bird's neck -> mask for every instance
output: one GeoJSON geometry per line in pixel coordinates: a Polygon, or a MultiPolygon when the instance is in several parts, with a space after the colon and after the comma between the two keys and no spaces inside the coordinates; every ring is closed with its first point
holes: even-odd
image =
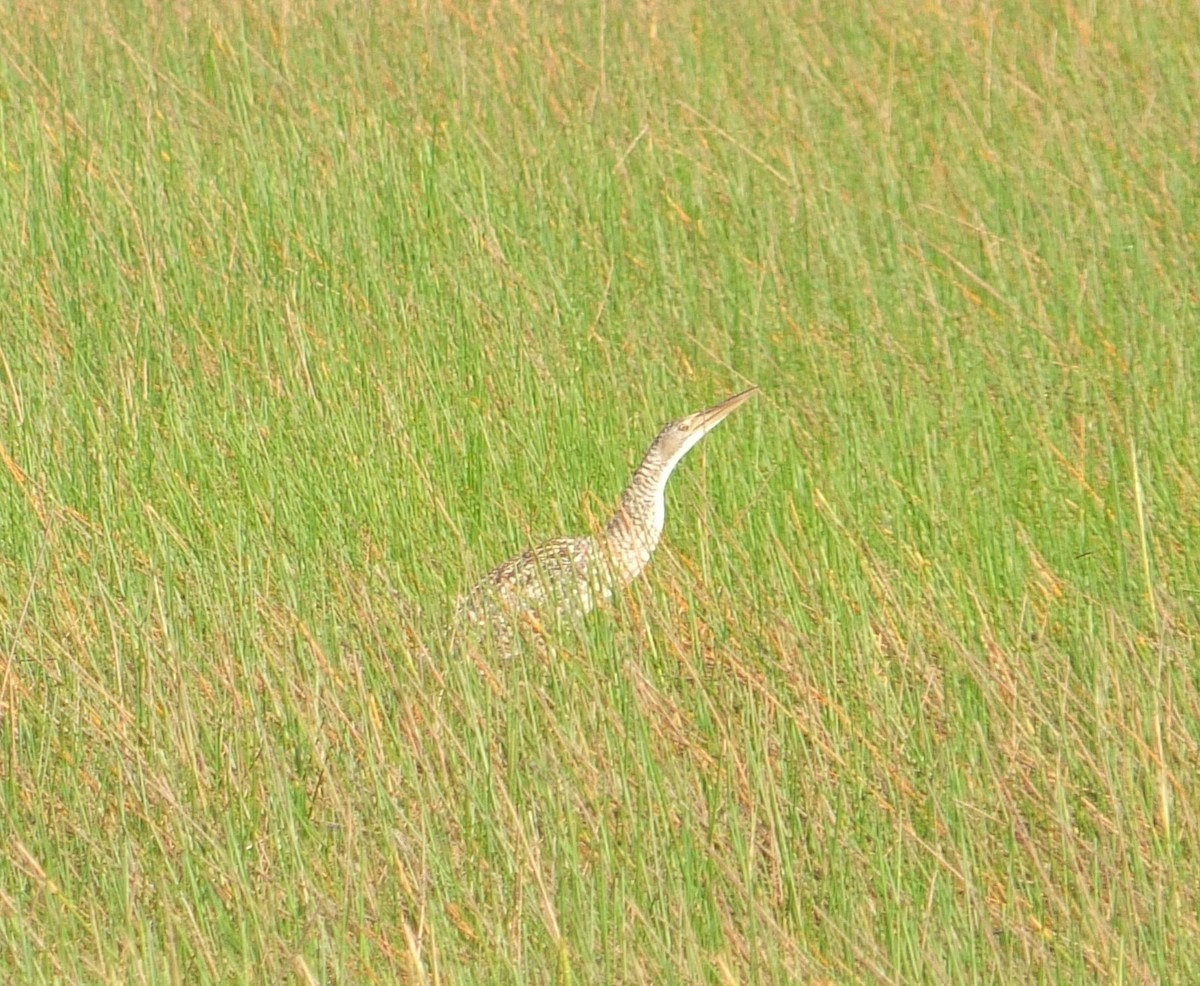
{"type": "Polygon", "coordinates": [[[621,581],[627,583],[637,577],[648,562],[661,537],[665,520],[665,487],[677,461],[665,460],[653,447],[640,465],[623,494],[617,510],[607,525],[604,535],[621,581]]]}

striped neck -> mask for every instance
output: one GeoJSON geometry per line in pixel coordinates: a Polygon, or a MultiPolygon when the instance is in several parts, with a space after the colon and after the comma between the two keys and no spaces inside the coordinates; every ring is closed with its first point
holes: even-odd
{"type": "Polygon", "coordinates": [[[670,476],[683,457],[704,434],[700,432],[681,443],[668,437],[672,426],[668,426],[652,444],[623,494],[618,509],[606,526],[604,537],[621,581],[626,584],[636,578],[648,563],[661,538],[665,522],[665,489],[670,476]]]}
{"type": "Polygon", "coordinates": [[[619,546],[626,543],[651,553],[660,539],[665,523],[665,487],[675,463],[667,462],[652,448],[636,471],[624,493],[616,512],[606,527],[606,535],[619,546]]]}

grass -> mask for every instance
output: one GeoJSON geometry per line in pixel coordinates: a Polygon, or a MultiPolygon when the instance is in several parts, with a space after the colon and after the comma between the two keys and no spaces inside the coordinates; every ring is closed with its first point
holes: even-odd
{"type": "Polygon", "coordinates": [[[362,3],[17,3],[0,31],[0,704],[3,737],[0,968],[8,982],[1188,982],[1200,977],[1200,607],[1200,336],[1197,325],[1200,24],[1166,5],[724,5],[408,6],[362,3]],[[669,490],[667,538],[645,580],[558,641],[555,658],[432,660],[452,598],[486,568],[539,537],[585,529],[604,515],[657,427],[752,382],[764,390],[684,462],[669,490]]]}

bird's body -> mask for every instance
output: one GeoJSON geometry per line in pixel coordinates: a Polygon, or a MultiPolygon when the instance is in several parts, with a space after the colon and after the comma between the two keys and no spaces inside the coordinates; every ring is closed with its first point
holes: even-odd
{"type": "Polygon", "coordinates": [[[662,534],[665,520],[665,486],[675,466],[699,440],[756,391],[752,388],[713,407],[670,423],[657,435],[621,498],[620,505],[603,530],[591,536],[557,538],[530,549],[495,568],[459,601],[454,623],[456,633],[484,641],[489,639],[507,650],[519,625],[539,631],[545,623],[583,615],[637,578],[649,562],[662,534]]]}

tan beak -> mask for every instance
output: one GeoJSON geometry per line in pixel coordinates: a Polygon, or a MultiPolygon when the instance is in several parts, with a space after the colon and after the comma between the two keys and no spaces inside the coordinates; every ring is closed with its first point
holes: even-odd
{"type": "Polygon", "coordinates": [[[758,392],[758,388],[753,387],[699,413],[695,416],[699,419],[701,429],[705,432],[709,431],[758,392]]]}

